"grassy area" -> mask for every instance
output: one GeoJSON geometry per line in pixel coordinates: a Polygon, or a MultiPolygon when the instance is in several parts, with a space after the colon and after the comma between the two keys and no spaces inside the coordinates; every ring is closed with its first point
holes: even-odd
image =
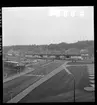
{"type": "Polygon", "coordinates": [[[54,96],[60,94],[58,93],[62,93],[70,91],[72,88],[73,90],[73,85],[72,76],[68,75],[68,73],[64,70],[63,70],[57,74],[45,82],[40,85],[31,92],[25,97],[20,101],[20,103],[25,102],[32,102],[36,100],[37,100],[51,96],[54,96]]]}
{"type": "Polygon", "coordinates": [[[18,94],[24,90],[36,81],[40,79],[42,77],[28,76],[24,76],[26,77],[20,76],[22,77],[17,78],[14,80],[13,80],[10,82],[6,84],[3,84],[3,101],[4,103],[11,99],[10,95],[10,91],[14,92],[13,93],[13,97],[14,97],[18,94]]]}
{"type": "MultiPolygon", "coordinates": [[[[62,99],[63,102],[62,98],[66,98],[64,99],[69,100],[70,96],[69,98],[68,93],[69,91],[71,95],[72,94],[71,92],[73,91],[74,87],[73,88],[74,84],[74,81],[72,75],[68,75],[66,71],[64,70],[63,70],[45,82],[43,83],[31,92],[24,98],[20,101],[20,103],[24,102],[28,103],[33,102],[49,102],[47,101],[51,99],[51,100],[55,99],[51,97],[55,97],[58,98],[58,95],[63,94],[65,95],[62,97],[60,97],[59,101],[60,103],[62,99]]],[[[83,66],[70,66],[72,67],[67,67],[72,74],[74,75],[75,79],[75,86],[76,84],[75,89],[80,91],[77,94],[79,95],[76,95],[76,99],[80,102],[80,101],[82,102],[86,100],[85,99],[87,99],[86,101],[89,102],[90,102],[90,98],[92,98],[91,102],[92,100],[94,103],[94,96],[91,92],[92,95],[88,94],[89,93],[85,91],[84,88],[84,87],[89,86],[90,82],[89,84],[89,80],[87,71],[87,67],[85,66],[81,67],[83,66]],[[87,97],[85,98],[85,95],[87,97]],[[84,96],[84,98],[82,97],[84,96]]],[[[72,98],[73,101],[73,94],[71,98],[72,98]]]]}
{"type": "MultiPolygon", "coordinates": [[[[69,92],[56,95],[57,96],[52,96],[42,99],[36,101],[38,102],[74,102],[74,91],[69,91],[69,92]]],[[[86,93],[77,89],[75,91],[75,102],[95,102],[94,93],[86,93]]],[[[34,102],[36,102],[35,100],[34,102]]]]}
{"type": "Polygon", "coordinates": [[[8,77],[17,73],[17,70],[11,68],[5,67],[3,69],[3,78],[6,78],[4,77],[7,73],[7,77],[8,77]]]}
{"type": "MultiPolygon", "coordinates": [[[[33,76],[24,76],[26,75],[22,76],[11,81],[4,84],[5,89],[3,89],[5,93],[4,99],[4,103],[6,101],[8,101],[9,97],[9,95],[7,95],[7,91],[11,90],[12,88],[14,91],[14,93],[15,95],[22,90],[26,88],[30,85],[34,83],[34,82],[38,77],[38,79],[42,77],[39,77],[35,76],[37,77],[33,76]]],[[[59,62],[55,63],[57,62],[52,62],[51,64],[44,67],[40,67],[40,69],[36,69],[36,70],[29,73],[30,74],[36,74],[37,75],[43,73],[44,75],[48,72],[46,72],[47,69],[49,73],[50,72],[57,68],[57,67],[61,66],[62,63],[65,63],[60,61],[59,62]]]]}
{"type": "Polygon", "coordinates": [[[87,71],[87,66],[71,66],[66,68],[74,75],[76,82],[76,88],[82,89],[82,91],[85,86],[89,86],[90,82],[89,81],[88,75],[89,77],[89,75],[87,71]]]}

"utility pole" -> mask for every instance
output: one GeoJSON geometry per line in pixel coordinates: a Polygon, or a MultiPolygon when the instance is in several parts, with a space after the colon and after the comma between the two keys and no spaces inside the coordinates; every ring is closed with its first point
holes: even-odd
{"type": "Polygon", "coordinates": [[[75,101],[75,78],[73,74],[71,74],[73,78],[74,82],[73,88],[74,90],[74,95],[73,93],[74,99],[74,103],[75,101]]]}

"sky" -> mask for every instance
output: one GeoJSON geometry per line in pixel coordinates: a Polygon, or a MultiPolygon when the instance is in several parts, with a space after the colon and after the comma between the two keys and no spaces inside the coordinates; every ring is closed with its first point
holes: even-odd
{"type": "Polygon", "coordinates": [[[34,44],[39,45],[55,43],[59,43],[63,42],[70,43],[76,42],[82,40],[94,40],[94,13],[94,7],[90,6],[78,7],[66,7],[62,6],[64,7],[3,7],[2,10],[2,24],[3,42],[3,46],[14,45],[32,45],[34,44]]]}

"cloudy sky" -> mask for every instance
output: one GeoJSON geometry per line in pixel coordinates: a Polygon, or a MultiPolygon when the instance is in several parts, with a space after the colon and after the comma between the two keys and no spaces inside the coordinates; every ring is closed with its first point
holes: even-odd
{"type": "Polygon", "coordinates": [[[9,45],[26,45],[38,44],[36,45],[43,44],[58,43],[63,42],[72,43],[81,40],[94,40],[94,21],[93,17],[94,13],[93,7],[89,6],[90,7],[21,7],[7,8],[2,8],[2,22],[3,40],[3,44],[4,46],[9,45]]]}

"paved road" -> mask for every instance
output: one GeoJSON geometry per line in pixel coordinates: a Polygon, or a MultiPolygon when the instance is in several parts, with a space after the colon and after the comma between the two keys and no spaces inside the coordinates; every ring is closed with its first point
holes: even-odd
{"type": "MultiPolygon", "coordinates": [[[[20,101],[19,103],[24,103],[41,102],[63,102],[72,101],[73,103],[73,95],[74,83],[72,75],[67,75],[66,70],[63,69],[63,70],[51,78],[47,81],[43,83],[35,89],[32,91],[25,97],[21,100],[20,101]],[[63,97],[62,95],[63,93],[63,97]]],[[[89,102],[93,102],[95,101],[94,92],[88,92],[84,90],[84,86],[85,87],[90,85],[89,79],[89,75],[88,72],[87,67],[83,66],[79,66],[75,67],[73,65],[70,69],[70,67],[67,67],[70,72],[74,75],[76,82],[75,80],[76,87],[75,85],[76,92],[75,90],[76,94],[76,102],[85,102],[83,101],[89,102]]]]}
{"type": "Polygon", "coordinates": [[[39,67],[35,70],[34,71],[24,75],[20,77],[10,81],[3,84],[3,102],[6,102],[11,99],[11,94],[12,92],[12,97],[16,96],[16,95],[22,91],[30,85],[34,83],[40,79],[43,78],[44,75],[46,75],[58,67],[64,63],[65,62],[60,61],[58,62],[55,61],[48,64],[44,64],[46,65],[42,67],[42,65],[39,69],[39,67]]]}

